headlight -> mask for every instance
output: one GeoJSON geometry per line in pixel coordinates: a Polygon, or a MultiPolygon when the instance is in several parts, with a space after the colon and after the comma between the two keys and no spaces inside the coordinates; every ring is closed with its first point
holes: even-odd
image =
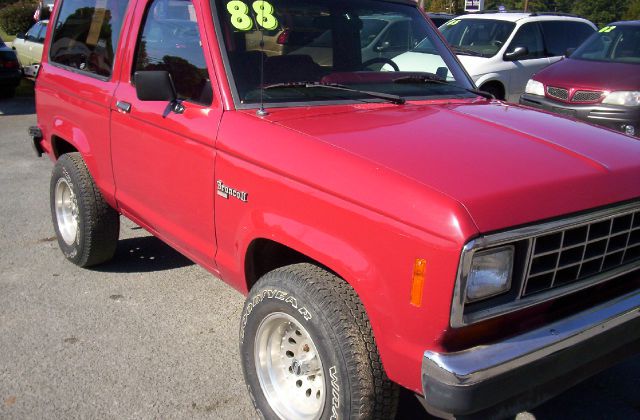
{"type": "Polygon", "coordinates": [[[535,80],[531,79],[527,82],[526,88],[525,86],[525,93],[530,94],[541,96],[545,96],[545,91],[544,84],[535,80]]]}
{"type": "Polygon", "coordinates": [[[604,104],[608,104],[626,106],[640,106],[640,91],[618,91],[616,92],[612,92],[606,95],[603,101],[604,104]]]}
{"type": "Polygon", "coordinates": [[[466,283],[466,297],[467,301],[473,301],[493,296],[507,291],[511,288],[511,283],[514,253],[514,246],[506,246],[475,253],[472,260],[466,283]]]}

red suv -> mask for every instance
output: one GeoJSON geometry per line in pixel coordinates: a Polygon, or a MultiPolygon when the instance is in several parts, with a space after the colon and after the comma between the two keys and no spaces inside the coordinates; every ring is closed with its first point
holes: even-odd
{"type": "Polygon", "coordinates": [[[520,103],[526,105],[573,117],[632,135],[640,136],[640,20],[629,22],[618,22],[608,25],[592,36],[566,59],[539,72],[527,84],[526,93],[521,96],[520,103]]]}
{"type": "MultiPolygon", "coordinates": [[[[239,323],[240,356],[247,387],[261,419],[393,419],[401,386],[416,393],[430,411],[442,416],[475,414],[486,419],[538,403],[591,374],[640,350],[640,142],[614,133],[498,101],[478,91],[442,37],[413,0],[61,0],[57,4],[36,83],[38,126],[31,129],[36,147],[55,162],[50,183],[51,212],[58,243],[66,258],[79,266],[93,266],[113,258],[118,239],[120,215],[129,218],[248,296],[239,323]],[[254,42],[283,29],[306,35],[285,48],[266,51],[264,42],[254,42]],[[419,65],[406,72],[397,67],[392,58],[409,50],[417,41],[421,44],[419,65]],[[371,16],[385,16],[373,25],[387,31],[370,41],[371,16]],[[380,55],[366,56],[372,42],[380,55]]],[[[226,302],[210,302],[213,311],[226,302]]]]}

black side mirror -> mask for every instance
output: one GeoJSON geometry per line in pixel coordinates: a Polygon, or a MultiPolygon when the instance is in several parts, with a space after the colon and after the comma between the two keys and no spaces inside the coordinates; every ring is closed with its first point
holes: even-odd
{"type": "Polygon", "coordinates": [[[515,61],[520,59],[528,55],[529,51],[527,47],[523,47],[519,46],[521,47],[516,47],[512,50],[504,54],[504,59],[508,61],[515,61]]]}
{"type": "Polygon", "coordinates": [[[565,52],[564,56],[567,58],[568,58],[575,52],[576,48],[568,48],[565,52]]]}
{"type": "Polygon", "coordinates": [[[25,39],[25,33],[19,33],[15,35],[16,39],[25,39]]]}
{"type": "Polygon", "coordinates": [[[178,114],[182,114],[185,110],[181,100],[177,98],[177,93],[170,74],[166,71],[138,71],[134,73],[134,82],[138,99],[142,101],[169,101],[162,115],[164,119],[172,112],[178,114]]]}
{"type": "Polygon", "coordinates": [[[169,72],[165,71],[138,71],[134,73],[134,82],[138,99],[142,101],[165,101],[174,102],[177,98],[176,90],[169,72]]]}

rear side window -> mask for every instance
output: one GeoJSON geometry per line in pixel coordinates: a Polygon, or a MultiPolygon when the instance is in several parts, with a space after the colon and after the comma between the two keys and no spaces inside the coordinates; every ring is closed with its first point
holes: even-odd
{"type": "Polygon", "coordinates": [[[134,66],[134,71],[167,71],[171,76],[179,98],[206,105],[210,105],[212,101],[212,91],[197,23],[194,6],[190,0],[154,0],[147,11],[142,29],[138,41],[134,66]]]}
{"type": "Polygon", "coordinates": [[[110,77],[112,72],[114,56],[118,43],[121,28],[128,0],[63,0],[53,33],[50,51],[50,61],[59,64],[104,77],[110,77]]]}
{"type": "Polygon", "coordinates": [[[570,21],[544,21],[540,23],[545,38],[546,50],[548,56],[563,56],[569,48],[576,48],[595,32],[592,27],[585,23],[570,21]]]}

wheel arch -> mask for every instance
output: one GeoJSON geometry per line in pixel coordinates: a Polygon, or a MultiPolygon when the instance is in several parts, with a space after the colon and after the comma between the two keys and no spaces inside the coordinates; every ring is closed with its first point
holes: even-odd
{"type": "Polygon", "coordinates": [[[495,86],[502,91],[502,98],[497,98],[505,100],[508,94],[505,82],[497,77],[489,76],[489,77],[478,80],[477,85],[480,90],[482,90],[487,86],[495,86]]]}
{"type": "Polygon", "coordinates": [[[68,153],[79,152],[76,146],[75,146],[70,142],[64,138],[56,135],[51,135],[51,144],[53,153],[56,160],[61,156],[68,153]]]}
{"type": "Polygon", "coordinates": [[[58,116],[52,122],[50,136],[52,147],[55,159],[71,150],[79,152],[87,164],[88,157],[91,153],[90,143],[88,137],[82,129],[72,122],[58,116]]]}
{"type": "Polygon", "coordinates": [[[245,254],[244,267],[245,274],[246,290],[250,290],[261,277],[267,273],[278,268],[299,263],[309,263],[322,268],[343,278],[321,262],[295,249],[274,240],[265,238],[255,238],[248,246],[245,254]]]}
{"type": "Polygon", "coordinates": [[[82,128],[71,122],[58,116],[53,119],[53,122],[45,132],[45,136],[49,139],[50,147],[49,157],[56,162],[63,155],[67,153],[78,152],[81,156],[96,184],[105,199],[112,207],[117,208],[114,194],[115,190],[110,167],[110,160],[106,161],[102,160],[94,154],[89,137],[82,128]]]}
{"type": "MultiPolygon", "coordinates": [[[[304,262],[318,266],[340,278],[352,288],[359,299],[370,322],[383,365],[387,375],[391,373],[387,367],[395,357],[395,349],[390,349],[389,332],[381,326],[389,321],[385,319],[384,311],[379,313],[380,307],[376,303],[376,296],[381,292],[379,287],[385,287],[381,281],[382,274],[377,271],[375,263],[367,260],[365,254],[339,238],[328,237],[324,232],[315,232],[323,237],[322,245],[308,239],[315,234],[308,232],[306,241],[294,236],[288,237],[284,235],[261,235],[252,239],[246,249],[244,257],[245,284],[240,286],[248,292],[262,275],[270,271],[283,266],[304,262]]],[[[310,231],[315,229],[309,226],[310,231]]]]}
{"type": "Polygon", "coordinates": [[[376,276],[374,264],[369,263],[364,253],[353,245],[340,238],[334,237],[316,228],[290,219],[281,220],[279,224],[284,230],[277,234],[268,231],[266,227],[261,228],[256,226],[255,236],[241,240],[247,245],[240,248],[244,250],[242,265],[244,273],[243,284],[239,287],[247,293],[261,276],[272,270],[288,265],[304,262],[314,264],[339,277],[349,284],[361,298],[359,290],[364,282],[360,280],[364,277],[371,279],[376,276]],[[299,237],[294,233],[304,228],[308,234],[303,238],[299,237]],[[360,272],[355,266],[367,266],[367,274],[360,272]]]}

